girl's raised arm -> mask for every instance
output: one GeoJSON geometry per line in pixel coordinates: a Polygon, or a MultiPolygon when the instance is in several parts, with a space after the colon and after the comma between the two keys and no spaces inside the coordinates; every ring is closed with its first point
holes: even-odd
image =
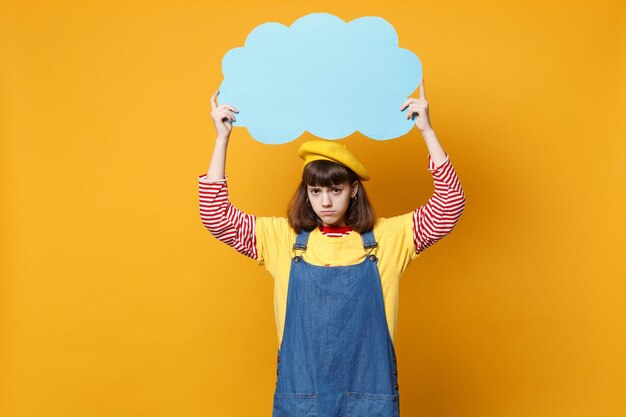
{"type": "Polygon", "coordinates": [[[409,97],[401,107],[401,111],[408,106],[407,118],[417,115],[416,125],[422,135],[429,152],[429,159],[428,168],[433,176],[434,184],[434,192],[428,202],[416,209],[413,213],[413,229],[415,249],[418,254],[429,247],[452,231],[465,208],[465,195],[455,171],[446,153],[439,142],[430,122],[429,111],[429,105],[426,98],[423,78],[420,87],[420,95],[419,99],[409,97]]]}
{"type": "Polygon", "coordinates": [[[236,120],[233,112],[239,112],[235,107],[225,104],[218,107],[216,101],[219,90],[211,97],[212,110],[211,115],[215,125],[217,136],[211,161],[207,174],[198,176],[199,205],[202,222],[209,232],[219,240],[234,248],[245,255],[257,260],[255,232],[255,216],[242,212],[230,203],[225,172],[225,162],[228,143],[232,129],[232,121],[236,120]]]}

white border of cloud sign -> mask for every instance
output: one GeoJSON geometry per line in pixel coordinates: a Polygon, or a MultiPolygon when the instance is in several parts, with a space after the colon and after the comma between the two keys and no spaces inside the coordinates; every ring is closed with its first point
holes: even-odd
{"type": "Polygon", "coordinates": [[[422,78],[422,65],[417,55],[407,49],[399,48],[397,33],[391,24],[381,17],[370,16],[360,17],[347,23],[336,16],[326,13],[313,13],[299,18],[290,26],[272,22],[259,25],[250,32],[243,47],[232,48],[222,59],[223,81],[220,88],[219,105],[230,104],[239,109],[234,126],[246,127],[251,136],[257,141],[268,144],[281,144],[295,140],[306,131],[319,138],[333,140],[344,138],[357,131],[374,140],[388,140],[402,136],[411,130],[415,124],[414,120],[406,120],[406,109],[400,112],[400,107],[417,88],[422,78]]]}

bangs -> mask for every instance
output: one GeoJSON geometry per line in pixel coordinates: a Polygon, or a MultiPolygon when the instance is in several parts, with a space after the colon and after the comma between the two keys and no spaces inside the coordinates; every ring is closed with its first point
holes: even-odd
{"type": "Polygon", "coordinates": [[[303,171],[302,178],[303,182],[308,186],[325,187],[335,186],[347,182],[351,182],[358,177],[356,174],[348,168],[340,164],[326,160],[317,160],[311,162],[306,165],[303,171]]]}

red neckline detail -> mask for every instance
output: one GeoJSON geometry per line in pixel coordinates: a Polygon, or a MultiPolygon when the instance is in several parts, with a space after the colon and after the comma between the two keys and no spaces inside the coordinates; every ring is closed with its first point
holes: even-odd
{"type": "Polygon", "coordinates": [[[322,233],[347,233],[353,230],[350,226],[337,227],[329,226],[322,226],[324,225],[318,227],[322,233]]]}

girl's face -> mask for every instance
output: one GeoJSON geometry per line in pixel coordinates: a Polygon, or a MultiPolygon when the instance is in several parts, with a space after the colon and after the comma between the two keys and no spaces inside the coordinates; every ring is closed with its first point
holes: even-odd
{"type": "Polygon", "coordinates": [[[358,185],[356,181],[352,185],[348,181],[331,187],[315,186],[307,186],[307,192],[310,203],[314,211],[322,221],[324,226],[336,226],[334,227],[346,226],[345,221],[345,215],[349,206],[351,197],[356,194],[358,185]]]}

